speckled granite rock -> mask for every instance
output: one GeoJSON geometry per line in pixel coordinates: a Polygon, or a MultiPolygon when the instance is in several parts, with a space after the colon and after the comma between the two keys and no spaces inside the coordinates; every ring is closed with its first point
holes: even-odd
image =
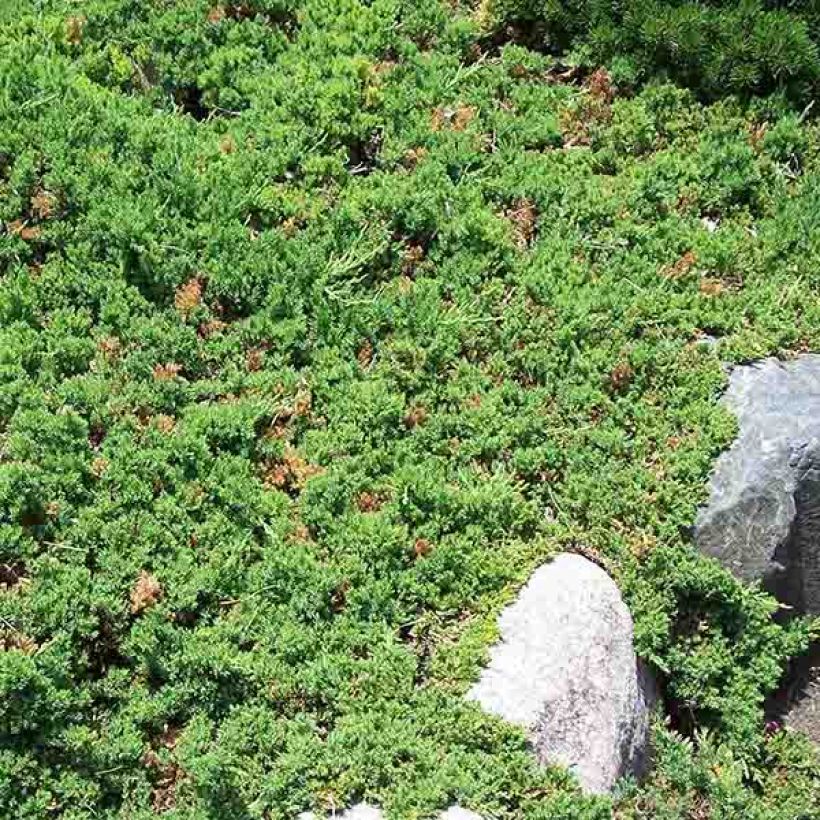
{"type": "MultiPolygon", "coordinates": [[[[381,810],[366,804],[359,804],[335,815],[336,820],[383,820],[383,814],[381,810]]],[[[441,820],[483,820],[480,816],[470,811],[457,807],[452,807],[440,815],[441,820]]],[[[298,816],[297,820],[319,820],[312,812],[304,812],[298,816]]]]}
{"type": "MultiPolygon", "coordinates": [[[[383,820],[383,815],[380,809],[366,804],[358,804],[350,808],[335,814],[336,820],[383,820]]],[[[297,820],[319,820],[318,816],[311,812],[304,812],[299,815],[297,820]]]]}
{"type": "Polygon", "coordinates": [[[738,418],[740,432],[733,446],[719,457],[711,480],[709,504],[701,511],[696,522],[695,539],[701,551],[716,558],[741,579],[749,582],[760,581],[778,598],[799,612],[820,613],[820,355],[806,354],[786,363],[771,359],[733,369],[723,402],[738,418]]]}
{"type": "MultiPolygon", "coordinates": [[[[358,804],[348,809],[335,814],[336,820],[383,820],[383,815],[380,809],[366,804],[358,804]]],[[[304,812],[299,815],[297,820],[320,820],[313,812],[304,812]]]]}
{"type": "Polygon", "coordinates": [[[565,554],[538,568],[515,602],[504,610],[499,620],[501,640],[492,650],[490,663],[468,695],[487,710],[527,729],[540,762],[566,765],[575,772],[583,788],[592,793],[607,792],[621,775],[641,775],[646,768],[650,713],[657,694],[653,678],[640,666],[633,648],[633,622],[615,583],[601,568],[581,556],[565,554]]]}

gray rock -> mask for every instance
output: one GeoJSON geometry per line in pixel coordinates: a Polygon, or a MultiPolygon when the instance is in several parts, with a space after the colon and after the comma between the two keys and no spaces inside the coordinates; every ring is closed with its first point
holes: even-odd
{"type": "Polygon", "coordinates": [[[741,579],[748,582],[761,581],[770,592],[797,612],[820,613],[820,355],[806,354],[786,363],[771,359],[733,369],[723,402],[738,418],[740,432],[732,447],[718,458],[711,480],[709,504],[700,511],[695,528],[695,542],[703,552],[716,558],[741,579]]]}
{"type": "MultiPolygon", "coordinates": [[[[334,815],[337,820],[383,820],[383,815],[380,809],[366,804],[358,804],[350,808],[334,815]]],[[[318,820],[317,816],[312,812],[304,812],[299,815],[297,820],[318,820]]]]}
{"type": "Polygon", "coordinates": [[[781,724],[793,730],[803,733],[820,747],[820,640],[810,647],[808,652],[791,660],[777,690],[770,695],[765,704],[766,720],[775,725],[781,724]]]}
{"type": "Polygon", "coordinates": [[[792,729],[802,732],[816,743],[820,743],[820,674],[815,670],[803,683],[800,692],[789,705],[789,709],[784,723],[792,729]]]}
{"type": "MultiPolygon", "coordinates": [[[[380,809],[366,804],[358,804],[334,815],[337,820],[383,820],[383,815],[380,809]]],[[[304,812],[299,815],[297,820],[318,820],[317,816],[312,812],[304,812]]]]}
{"type": "MultiPolygon", "coordinates": [[[[711,478],[709,504],[699,512],[694,534],[697,546],[746,582],[759,582],[794,613],[820,614],[820,355],[808,354],[787,362],[770,359],[733,369],[723,403],[738,417],[739,433],[731,448],[719,457],[711,478]]],[[[817,668],[820,663],[820,645],[815,645],[808,655],[793,662],[781,687],[766,703],[769,716],[807,734],[816,743],[820,743],[820,682],[817,668]]]]}
{"type": "MultiPolygon", "coordinates": [[[[364,804],[358,804],[343,812],[335,815],[336,820],[383,820],[383,814],[380,809],[364,804]]],[[[440,815],[440,820],[483,820],[480,816],[467,810],[454,806],[440,815]]],[[[310,812],[302,812],[296,820],[317,820],[317,816],[310,812]]]]}
{"type": "Polygon", "coordinates": [[[648,763],[648,742],[651,711],[657,695],[653,678],[640,664],[633,649],[633,621],[615,583],[600,567],[578,555],[564,554],[537,569],[514,603],[503,611],[499,620],[501,640],[492,650],[490,662],[468,695],[486,710],[526,729],[540,763],[565,765],[575,772],[583,788],[592,793],[606,793],[622,775],[642,775],[648,763]]]}

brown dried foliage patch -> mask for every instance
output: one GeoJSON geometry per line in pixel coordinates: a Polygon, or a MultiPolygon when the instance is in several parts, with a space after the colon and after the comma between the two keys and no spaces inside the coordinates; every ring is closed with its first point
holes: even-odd
{"type": "Polygon", "coordinates": [[[377,512],[384,504],[388,499],[387,494],[382,491],[373,492],[369,491],[363,491],[356,497],[356,506],[359,511],[364,513],[377,512]]]}
{"type": "Polygon", "coordinates": [[[160,756],[160,752],[172,753],[175,749],[178,737],[182,731],[178,728],[166,725],[158,738],[154,739],[150,747],[143,756],[142,761],[143,765],[151,772],[153,784],[151,795],[151,803],[154,813],[160,814],[173,810],[177,804],[177,787],[184,777],[184,771],[175,760],[166,761],[160,756]]]}
{"type": "Polygon", "coordinates": [[[84,16],[79,15],[69,17],[65,23],[65,34],[67,42],[72,45],[77,46],[81,45],[84,31],[87,21],[84,16]]]}
{"type": "Polygon", "coordinates": [[[308,480],[325,472],[324,468],[318,465],[309,463],[293,448],[288,446],[280,460],[269,467],[265,475],[265,483],[269,486],[285,490],[300,492],[308,480]]]}
{"type": "Polygon", "coordinates": [[[512,225],[514,238],[517,246],[521,249],[528,247],[536,236],[537,210],[531,200],[523,198],[518,200],[509,208],[505,212],[505,216],[512,225]]]}
{"type": "Polygon", "coordinates": [[[10,628],[8,629],[0,630],[0,651],[18,651],[30,656],[35,653],[39,647],[37,643],[30,637],[15,629],[10,628]]]}
{"type": "Polygon", "coordinates": [[[413,429],[425,422],[428,416],[426,408],[421,405],[412,405],[405,416],[404,421],[405,426],[409,429],[413,429]]]}
{"type": "Polygon", "coordinates": [[[153,374],[154,379],[158,381],[170,381],[176,378],[182,369],[182,365],[175,363],[167,363],[165,364],[159,364],[154,367],[153,374]]]}
{"type": "Polygon", "coordinates": [[[203,286],[201,280],[197,277],[193,277],[177,289],[174,296],[174,306],[178,313],[184,318],[188,316],[201,304],[203,291],[203,286]]]}
{"type": "Polygon", "coordinates": [[[40,238],[41,234],[41,229],[35,225],[31,225],[25,220],[19,219],[7,224],[7,230],[9,234],[19,237],[25,241],[34,241],[40,238]]]}
{"type": "Polygon", "coordinates": [[[634,370],[628,362],[622,361],[615,365],[609,375],[609,385],[613,393],[620,393],[628,389],[634,378],[634,370]]]}
{"type": "Polygon", "coordinates": [[[153,606],[159,601],[163,593],[163,589],[161,585],[154,575],[142,569],[130,595],[131,611],[133,615],[139,614],[153,606]]]}
{"type": "Polygon", "coordinates": [[[664,267],[660,274],[665,278],[673,280],[680,279],[688,273],[697,262],[697,255],[691,250],[685,253],[677,260],[673,263],[664,267]]]}
{"type": "Polygon", "coordinates": [[[50,218],[56,211],[58,204],[58,200],[55,194],[44,189],[38,189],[31,198],[30,209],[33,215],[39,219],[44,220],[50,218]]]}
{"type": "Polygon", "coordinates": [[[475,118],[477,113],[476,107],[462,104],[460,104],[453,108],[444,106],[435,108],[431,116],[431,127],[433,131],[441,131],[447,128],[459,132],[464,131],[475,118]]]}
{"type": "Polygon", "coordinates": [[[607,124],[611,119],[611,109],[615,94],[608,72],[601,67],[589,76],[585,85],[586,93],[574,107],[564,110],[560,118],[561,129],[564,137],[564,143],[566,147],[588,146],[596,129],[607,124]]]}

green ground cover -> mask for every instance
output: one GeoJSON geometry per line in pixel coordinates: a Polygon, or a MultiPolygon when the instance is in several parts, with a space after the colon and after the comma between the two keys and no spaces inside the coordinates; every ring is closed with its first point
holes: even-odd
{"type": "Polygon", "coordinates": [[[810,638],[809,622],[774,623],[775,603],[694,553],[688,536],[713,458],[733,438],[734,421],[715,406],[726,376],[720,362],[820,347],[820,132],[807,105],[816,81],[813,4],[709,4],[705,16],[774,14],[794,44],[794,70],[779,68],[771,38],[732,59],[697,46],[685,72],[641,34],[641,13],[692,14],[693,4],[631,4],[625,17],[599,20],[596,3],[489,2],[475,8],[434,0],[185,0],[2,0],[0,8],[0,812],[2,818],[285,818],[367,797],[397,818],[424,818],[455,801],[495,818],[753,818],[817,818],[818,762],[806,740],[763,723],[762,700],[810,638]],[[600,560],[620,583],[635,617],[638,649],[663,674],[671,718],[656,725],[657,765],[646,784],[626,783],[611,799],[583,797],[567,773],[535,767],[521,733],[462,701],[495,634],[494,616],[536,564],[560,549],[580,549],[600,560]],[[736,79],[716,88],[714,69],[736,79]],[[555,23],[569,7],[577,26],[555,23]]]}

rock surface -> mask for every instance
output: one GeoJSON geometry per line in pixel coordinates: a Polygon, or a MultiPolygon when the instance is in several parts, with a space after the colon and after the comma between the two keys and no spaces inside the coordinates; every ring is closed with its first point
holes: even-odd
{"type": "MultiPolygon", "coordinates": [[[[709,504],[699,512],[694,535],[697,546],[746,582],[762,582],[765,588],[795,613],[820,614],[820,355],[808,354],[787,362],[770,359],[733,369],[723,403],[738,417],[739,433],[732,447],[718,458],[711,480],[709,504]]],[[[810,654],[794,663],[780,691],[769,700],[768,713],[820,743],[820,646],[815,646],[810,654]]]]}
{"type": "Polygon", "coordinates": [[[733,369],[723,402],[738,418],[740,432],[732,447],[718,458],[711,481],[709,503],[699,514],[695,529],[695,541],[703,552],[716,558],[741,579],[748,582],[761,581],[773,595],[799,612],[820,613],[820,355],[806,354],[786,363],[771,359],[733,369]]]}
{"type": "Polygon", "coordinates": [[[820,747],[820,642],[815,642],[806,654],[793,659],[788,666],[777,690],[770,694],[764,705],[767,720],[775,725],[781,724],[789,728],[803,733],[820,747]]]}
{"type": "Polygon", "coordinates": [[[804,733],[816,743],[820,743],[820,674],[814,670],[807,678],[801,681],[800,691],[788,706],[788,711],[785,722],[791,728],[804,733]]]}
{"type": "Polygon", "coordinates": [[[499,620],[501,640],[492,650],[490,663],[468,695],[487,710],[527,729],[540,763],[566,765],[576,774],[583,788],[597,794],[609,791],[619,777],[629,774],[640,776],[647,766],[650,714],[657,695],[653,678],[640,664],[633,649],[633,621],[615,583],[601,568],[579,555],[564,554],[537,569],[515,602],[503,611],[499,620]]]}
{"type": "MultiPolygon", "coordinates": [[[[383,814],[381,810],[366,804],[359,804],[335,815],[336,820],[383,820],[383,814]]],[[[483,820],[480,816],[470,811],[454,806],[440,815],[440,820],[483,820]]],[[[312,812],[304,812],[298,816],[297,820],[319,820],[312,812]]]]}
{"type": "MultiPolygon", "coordinates": [[[[334,815],[337,820],[383,820],[383,815],[380,809],[366,804],[358,804],[334,815]]],[[[303,812],[298,816],[297,820],[320,820],[313,812],[303,812]]]]}

